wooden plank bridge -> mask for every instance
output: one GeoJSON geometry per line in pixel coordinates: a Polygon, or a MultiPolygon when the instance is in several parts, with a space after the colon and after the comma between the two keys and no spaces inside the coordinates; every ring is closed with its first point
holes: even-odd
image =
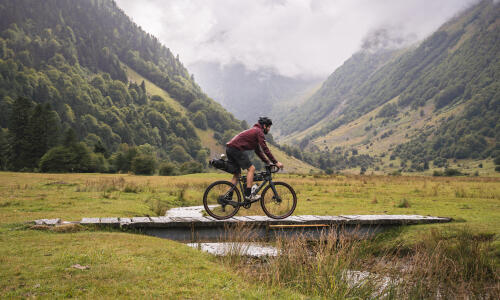
{"type": "Polygon", "coordinates": [[[451,218],[414,215],[347,215],[333,216],[299,215],[280,220],[272,219],[265,216],[238,216],[225,220],[218,220],[211,217],[169,217],[165,216],[155,217],[144,217],[120,218],[116,217],[100,218],[84,218],[80,221],[72,222],[55,219],[43,219],[34,221],[38,225],[51,225],[56,226],[64,224],[78,224],[86,226],[109,227],[137,230],[146,234],[186,242],[211,241],[219,241],[234,238],[229,232],[238,226],[245,226],[250,229],[254,237],[272,239],[278,236],[286,236],[302,234],[316,240],[320,235],[332,230],[348,232],[360,236],[370,236],[391,227],[408,225],[451,222],[451,218]]]}

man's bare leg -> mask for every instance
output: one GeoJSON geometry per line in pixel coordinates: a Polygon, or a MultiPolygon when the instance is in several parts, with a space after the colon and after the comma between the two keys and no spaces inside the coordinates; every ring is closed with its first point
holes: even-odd
{"type": "Polygon", "coordinates": [[[240,174],[233,174],[233,178],[231,179],[231,183],[235,185],[236,187],[237,185],[237,183],[240,176],[240,174]]]}
{"type": "Polygon", "coordinates": [[[256,166],[252,165],[248,168],[247,179],[247,188],[251,188],[253,184],[253,180],[255,171],[255,167],[256,166]]]}

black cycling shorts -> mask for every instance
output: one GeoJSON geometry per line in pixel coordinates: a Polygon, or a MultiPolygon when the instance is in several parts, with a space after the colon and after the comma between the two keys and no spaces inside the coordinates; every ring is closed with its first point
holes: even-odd
{"type": "MultiPolygon", "coordinates": [[[[229,161],[237,166],[237,168],[244,169],[248,169],[252,164],[248,156],[245,152],[231,147],[227,147],[226,149],[226,153],[229,161]]],[[[242,173],[240,169],[238,173],[242,173]]]]}

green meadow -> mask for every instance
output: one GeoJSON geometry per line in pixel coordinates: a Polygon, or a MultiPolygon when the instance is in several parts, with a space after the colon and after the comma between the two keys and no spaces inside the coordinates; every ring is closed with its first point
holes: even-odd
{"type": "MultiPolygon", "coordinates": [[[[188,298],[323,298],[326,294],[315,289],[305,289],[299,284],[291,284],[295,277],[286,282],[255,276],[255,271],[242,271],[243,267],[195,250],[179,243],[131,232],[101,231],[73,225],[53,228],[32,225],[30,221],[45,218],[58,218],[69,221],[77,221],[84,217],[123,217],[163,215],[167,209],[179,206],[202,205],[201,200],[204,190],[211,182],[230,177],[225,174],[209,173],[170,177],[105,174],[45,174],[0,172],[0,293],[3,298],[53,297],[104,298],[124,297],[129,298],[145,297],[188,298]],[[78,270],[77,264],[88,268],[78,270]]],[[[500,179],[479,177],[443,177],[308,175],[278,174],[274,181],[284,181],[292,185],[297,192],[299,202],[295,214],[337,215],[354,214],[416,214],[451,217],[455,221],[445,224],[409,226],[380,235],[366,250],[374,254],[395,252],[399,249],[409,249],[426,241],[429,232],[463,230],[487,242],[485,257],[493,261],[494,274],[498,275],[500,251],[500,179]]],[[[241,209],[239,214],[263,215],[259,205],[255,205],[249,210],[241,209]]],[[[260,269],[263,274],[275,274],[260,269]]],[[[346,293],[342,296],[362,295],[346,293]]]]}

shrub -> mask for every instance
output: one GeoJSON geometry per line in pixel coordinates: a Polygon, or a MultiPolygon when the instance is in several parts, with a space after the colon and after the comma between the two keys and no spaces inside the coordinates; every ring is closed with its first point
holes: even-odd
{"type": "Polygon", "coordinates": [[[169,162],[165,162],[161,164],[159,170],[159,174],[162,176],[171,176],[176,174],[177,172],[177,168],[175,164],[169,162]]]}
{"type": "Polygon", "coordinates": [[[192,161],[191,162],[187,162],[183,163],[180,167],[180,172],[183,174],[188,174],[199,173],[203,172],[203,167],[200,163],[192,161]]]}
{"type": "Polygon", "coordinates": [[[90,170],[94,171],[95,172],[106,173],[110,171],[110,167],[109,163],[106,158],[105,158],[103,153],[91,153],[90,156],[90,170]]]}
{"type": "Polygon", "coordinates": [[[40,170],[43,172],[71,172],[71,166],[73,163],[74,158],[71,152],[68,148],[62,146],[58,146],[51,149],[41,158],[39,165],[40,170]]]}
{"type": "Polygon", "coordinates": [[[404,199],[401,200],[396,206],[396,207],[401,208],[409,208],[411,206],[408,200],[404,198],[404,199]]]}
{"type": "Polygon", "coordinates": [[[88,149],[83,143],[77,143],[69,146],[58,146],[51,149],[41,158],[39,165],[40,170],[43,172],[81,172],[98,171],[93,169],[92,158],[88,149]]]}
{"type": "Polygon", "coordinates": [[[154,157],[148,155],[140,154],[133,158],[132,162],[131,169],[135,174],[144,175],[152,175],[155,171],[156,165],[156,161],[154,157]]]}
{"type": "Polygon", "coordinates": [[[445,168],[444,175],[447,176],[458,176],[463,175],[459,170],[455,169],[447,168],[446,170],[445,168]]]}
{"type": "Polygon", "coordinates": [[[183,147],[179,145],[175,145],[172,149],[170,155],[171,160],[182,163],[183,162],[189,161],[191,158],[184,148],[183,147]]]}
{"type": "Polygon", "coordinates": [[[447,161],[447,160],[441,157],[435,158],[433,162],[434,166],[439,167],[444,167],[446,165],[447,161]]]}
{"type": "Polygon", "coordinates": [[[366,169],[363,165],[360,170],[360,175],[364,175],[366,173],[366,169]]]}
{"type": "Polygon", "coordinates": [[[204,130],[207,129],[208,126],[206,116],[201,112],[199,111],[195,113],[193,119],[193,123],[196,127],[204,130]]]}
{"type": "Polygon", "coordinates": [[[381,117],[383,118],[396,116],[398,112],[398,108],[396,104],[386,104],[386,105],[382,107],[382,108],[378,113],[376,117],[381,117]]]}
{"type": "Polygon", "coordinates": [[[444,173],[442,171],[436,170],[433,172],[433,176],[444,176],[444,173]]]}

